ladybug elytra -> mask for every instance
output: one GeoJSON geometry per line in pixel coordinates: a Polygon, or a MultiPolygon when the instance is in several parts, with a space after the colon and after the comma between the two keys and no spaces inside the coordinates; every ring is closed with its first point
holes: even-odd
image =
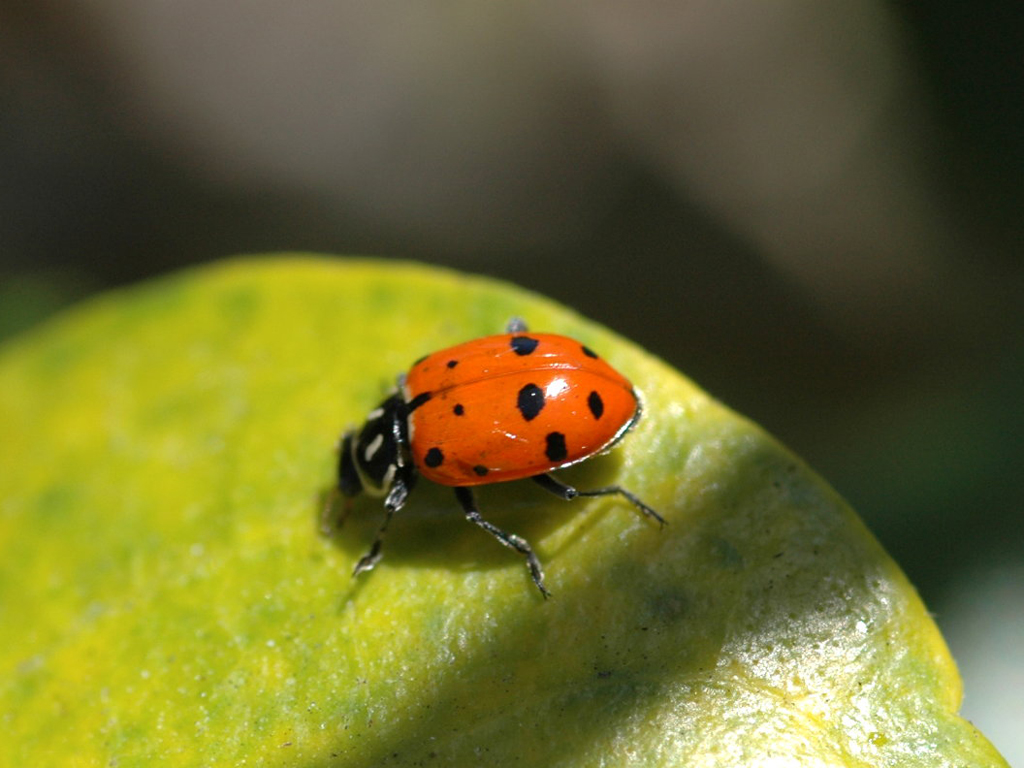
{"type": "Polygon", "coordinates": [[[532,579],[545,598],[549,596],[540,563],[526,539],[499,529],[481,516],[472,493],[473,486],[528,478],[563,499],[617,495],[623,497],[645,515],[663,525],[664,519],[632,493],[617,485],[591,490],[578,490],[549,474],[610,449],[636,424],[642,414],[639,397],[629,381],[580,342],[555,334],[529,334],[523,321],[514,318],[504,334],[480,338],[424,356],[398,381],[398,389],[369,414],[362,428],[345,433],[340,442],[337,492],[349,500],[363,492],[384,497],[385,518],[368,553],[357,562],[353,576],[370,569],[380,560],[383,537],[394,513],[402,508],[419,475],[452,489],[467,519],[525,557],[532,579]]]}

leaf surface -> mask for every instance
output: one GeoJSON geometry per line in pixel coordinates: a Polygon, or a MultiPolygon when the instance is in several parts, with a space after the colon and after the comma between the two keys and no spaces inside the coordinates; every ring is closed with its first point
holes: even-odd
{"type": "Polygon", "coordinates": [[[384,261],[281,257],[229,261],[99,297],[6,344],[0,356],[0,427],[7,451],[0,479],[0,706],[5,736],[0,762],[10,765],[223,765],[840,766],[1005,766],[984,737],[957,715],[961,685],[945,644],[914,590],[845,503],[814,473],[755,425],[726,409],[661,361],[550,301],[506,285],[435,269],[384,261]],[[499,331],[513,314],[526,318],[532,328],[577,337],[628,376],[644,394],[645,418],[615,450],[561,473],[581,489],[621,482],[669,520],[662,531],[615,497],[561,502],[529,482],[485,486],[477,494],[485,518],[530,540],[544,564],[553,599],[542,601],[519,557],[464,520],[449,490],[422,482],[390,528],[381,565],[353,581],[349,574],[381,523],[380,499],[360,498],[338,534],[327,539],[317,530],[322,499],[335,474],[333,446],[342,430],[361,421],[416,358],[440,347],[499,331]]]}

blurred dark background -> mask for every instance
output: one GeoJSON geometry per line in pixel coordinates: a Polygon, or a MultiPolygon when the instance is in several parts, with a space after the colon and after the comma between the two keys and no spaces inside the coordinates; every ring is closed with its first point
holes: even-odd
{"type": "Polygon", "coordinates": [[[1021,523],[1024,369],[1021,245],[1024,241],[1024,24],[1018,3],[731,3],[573,2],[478,4],[216,2],[209,0],[15,0],[0,7],[0,334],[9,337],[90,293],[234,253],[308,250],[411,258],[508,279],[556,298],[632,338],[783,439],[847,497],[920,589],[960,661],[967,692],[964,710],[1014,763],[1024,764],[1024,527],[1021,523]]]}

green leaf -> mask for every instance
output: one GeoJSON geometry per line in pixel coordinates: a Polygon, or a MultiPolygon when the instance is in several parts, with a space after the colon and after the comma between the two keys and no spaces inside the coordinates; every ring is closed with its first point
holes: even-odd
{"type": "Polygon", "coordinates": [[[724,408],[662,362],[548,300],[492,281],[395,262],[299,257],[237,260],[102,296],[7,344],[0,356],[0,417],[5,456],[0,478],[0,760],[9,765],[386,765],[1005,766],[983,736],[956,715],[961,687],[946,646],[913,589],[841,498],[761,429],[724,408]],[[662,530],[613,497],[560,502],[528,482],[487,486],[477,496],[486,518],[532,541],[545,567],[552,600],[542,600],[519,557],[464,520],[448,490],[423,482],[390,529],[381,565],[355,580],[349,574],[381,521],[380,499],[360,498],[338,535],[327,539],[317,531],[322,499],[333,480],[337,434],[363,418],[414,359],[436,348],[500,330],[511,315],[524,316],[533,328],[574,336],[606,357],[644,392],[646,417],[615,450],[562,473],[581,488],[621,482],[662,513],[670,523],[662,530]]]}

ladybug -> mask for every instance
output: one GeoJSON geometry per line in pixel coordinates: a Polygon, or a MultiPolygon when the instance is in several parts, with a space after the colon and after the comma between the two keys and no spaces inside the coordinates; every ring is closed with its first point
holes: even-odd
{"type": "Polygon", "coordinates": [[[339,446],[338,483],[332,494],[350,500],[362,493],[384,497],[384,520],[368,553],[356,564],[353,575],[372,569],[380,559],[383,538],[394,513],[402,508],[419,476],[452,489],[467,519],[525,557],[532,579],[545,598],[549,596],[539,561],[526,539],[496,527],[481,516],[471,491],[475,486],[528,478],[562,499],[620,495],[648,517],[664,526],[664,519],[631,492],[617,485],[591,490],[578,490],[549,474],[608,450],[636,425],[641,415],[641,401],[632,384],[588,347],[562,335],[530,333],[518,317],[509,323],[505,333],[481,338],[432,353],[416,361],[406,375],[399,377],[397,390],[369,413],[363,427],[344,433],[339,446]]]}

